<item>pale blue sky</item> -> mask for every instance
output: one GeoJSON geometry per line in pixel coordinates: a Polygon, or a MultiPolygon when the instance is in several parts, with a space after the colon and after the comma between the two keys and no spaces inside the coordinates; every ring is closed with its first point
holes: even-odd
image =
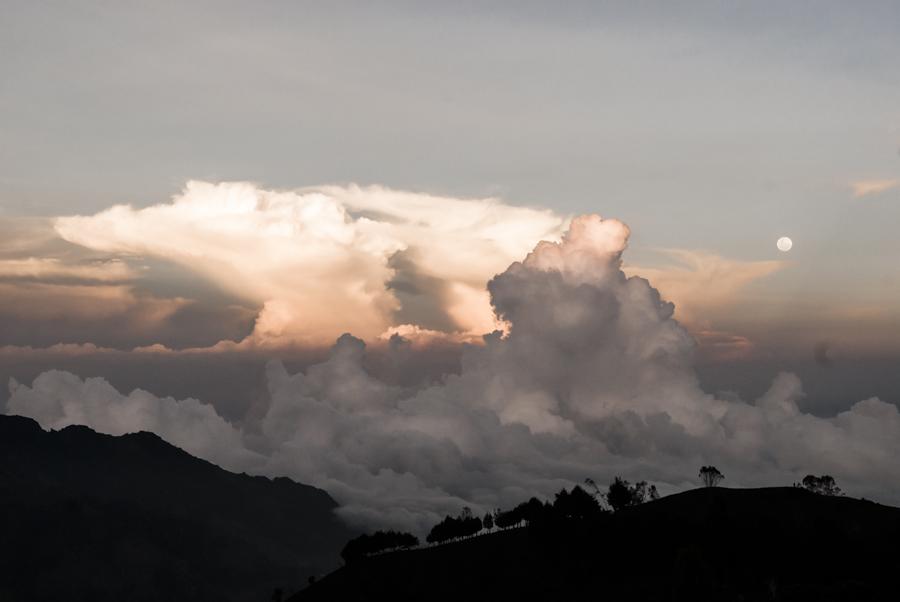
{"type": "Polygon", "coordinates": [[[870,238],[883,235],[885,222],[899,217],[896,191],[858,211],[848,192],[851,180],[900,178],[900,10],[895,3],[700,3],[675,11],[663,3],[568,3],[566,8],[537,3],[463,3],[451,11],[439,3],[319,3],[35,3],[6,1],[2,4],[0,201],[6,214],[50,214],[93,211],[123,200],[145,203],[166,199],[189,178],[254,180],[278,188],[333,182],[383,183],[394,187],[470,196],[498,194],[513,202],[552,207],[568,212],[599,211],[625,219],[634,226],[637,241],[657,246],[704,247],[755,256],[756,241],[786,230],[805,242],[830,237],[837,224],[846,229],[849,206],[870,238]]]}

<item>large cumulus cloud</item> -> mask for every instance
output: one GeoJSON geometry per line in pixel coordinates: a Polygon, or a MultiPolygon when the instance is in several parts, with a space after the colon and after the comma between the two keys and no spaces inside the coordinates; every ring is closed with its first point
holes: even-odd
{"type": "Polygon", "coordinates": [[[895,407],[872,397],[829,419],[800,412],[801,382],[791,374],[778,374],[768,392],[753,403],[734,398],[719,399],[700,390],[692,365],[695,341],[673,317],[674,309],[645,278],[624,275],[620,261],[630,232],[621,222],[588,216],[575,219],[560,242],[543,242],[488,283],[490,300],[497,317],[509,323],[507,331],[486,335],[484,344],[464,350],[461,371],[429,386],[407,386],[378,379],[366,367],[366,343],[350,334],[340,337],[326,360],[294,375],[276,360],[267,365],[265,407],[237,427],[222,421],[209,407],[192,400],[180,402],[139,393],[119,394],[97,382],[62,373],[43,374],[31,387],[14,383],[8,407],[12,412],[34,416],[47,427],[78,421],[116,432],[142,427],[170,434],[174,442],[192,440],[188,433],[196,428],[199,442],[214,438],[228,445],[196,445],[193,451],[231,468],[286,475],[327,488],[336,496],[349,520],[423,529],[441,514],[468,504],[480,510],[511,504],[531,494],[544,495],[589,476],[604,481],[616,474],[652,480],[665,492],[693,484],[698,465],[714,462],[734,485],[788,484],[809,472],[830,472],[852,493],[900,503],[895,477],[900,469],[900,415],[895,407]],[[180,431],[170,425],[183,403],[188,409],[180,431]]]}
{"type": "MultiPolygon", "coordinates": [[[[485,283],[543,240],[558,241],[570,218],[552,211],[513,206],[493,198],[467,199],[400,191],[377,186],[323,186],[293,190],[271,190],[248,182],[190,182],[170,201],[141,208],[121,204],[95,214],[42,219],[0,218],[0,346],[16,346],[29,353],[47,347],[45,368],[55,368],[52,348],[58,344],[89,344],[123,351],[154,346],[174,353],[204,350],[221,354],[258,353],[259,358],[325,348],[347,330],[371,343],[398,333],[411,340],[444,344],[479,343],[481,335],[504,325],[495,317],[485,283]]],[[[706,342],[716,357],[740,355],[754,348],[750,340],[728,333],[728,325],[715,323],[728,314],[739,289],[779,267],[777,262],[728,260],[697,251],[672,251],[686,263],[685,268],[631,266],[625,273],[649,275],[669,299],[679,302],[678,317],[706,342]]],[[[211,391],[197,388],[187,394],[206,398],[211,391]]],[[[113,369],[101,373],[116,381],[113,369]]]]}
{"type": "Polygon", "coordinates": [[[457,199],[383,189],[329,186],[295,191],[272,191],[244,182],[212,183],[193,181],[170,202],[139,209],[121,204],[94,215],[57,218],[55,228],[62,239],[93,251],[127,257],[148,257],[175,263],[208,280],[246,302],[261,307],[253,333],[244,344],[265,347],[329,342],[346,329],[368,340],[376,337],[392,326],[410,322],[429,329],[438,324],[442,330],[481,333],[493,327],[483,283],[541,238],[557,238],[567,219],[548,211],[509,206],[492,199],[457,199]]]}

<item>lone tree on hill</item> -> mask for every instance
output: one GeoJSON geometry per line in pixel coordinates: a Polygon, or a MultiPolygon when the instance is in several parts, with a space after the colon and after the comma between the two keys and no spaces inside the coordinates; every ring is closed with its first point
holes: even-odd
{"type": "Polygon", "coordinates": [[[483,528],[489,531],[493,529],[494,523],[493,516],[491,512],[487,512],[482,519],[483,528]]]}
{"type": "Polygon", "coordinates": [[[725,477],[716,467],[709,465],[711,466],[704,466],[700,467],[699,476],[705,488],[716,487],[725,477]]]}

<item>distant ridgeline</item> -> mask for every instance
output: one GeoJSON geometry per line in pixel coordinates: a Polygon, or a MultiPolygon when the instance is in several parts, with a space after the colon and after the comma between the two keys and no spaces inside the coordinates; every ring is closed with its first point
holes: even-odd
{"type": "Polygon", "coordinates": [[[309,578],[338,566],[341,546],[355,534],[333,515],[337,503],[324,491],[283,478],[271,479],[231,473],[192,456],[147,432],[113,438],[79,426],[46,433],[32,419],[0,415],[0,602],[44,600],[127,601],[194,600],[269,601],[275,588],[296,592],[309,578]]]}
{"type": "Polygon", "coordinates": [[[713,467],[702,467],[699,475],[705,488],[661,498],[645,482],[631,484],[618,477],[603,493],[593,484],[559,492],[551,503],[533,498],[510,510],[492,512],[479,519],[466,509],[458,516],[445,518],[429,532],[428,542],[436,545],[412,550],[418,542],[411,535],[391,532],[391,537],[365,536],[349,542],[342,553],[347,564],[291,598],[291,602],[361,600],[495,600],[724,601],[900,601],[900,509],[845,497],[830,476],[809,476],[793,487],[754,489],[728,489],[715,487],[724,477],[713,467]]]}

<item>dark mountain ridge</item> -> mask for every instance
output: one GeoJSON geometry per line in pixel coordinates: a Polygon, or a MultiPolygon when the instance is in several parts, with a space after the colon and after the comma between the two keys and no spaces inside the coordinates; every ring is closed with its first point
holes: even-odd
{"type": "Polygon", "coordinates": [[[557,520],[489,534],[439,546],[372,556],[343,567],[293,597],[293,601],[510,599],[635,601],[712,600],[855,601],[900,599],[900,509],[853,498],[817,495],[799,488],[734,489],[710,488],[690,491],[584,520],[557,520]]]}
{"type": "Polygon", "coordinates": [[[269,600],[275,587],[295,592],[311,577],[338,566],[340,548],[353,533],[334,514],[337,503],[324,491],[283,478],[271,479],[231,473],[174,447],[154,434],[143,432],[116,437],[97,433],[84,426],[73,426],[57,431],[44,431],[33,419],[0,415],[0,600],[226,600],[269,600]]]}

